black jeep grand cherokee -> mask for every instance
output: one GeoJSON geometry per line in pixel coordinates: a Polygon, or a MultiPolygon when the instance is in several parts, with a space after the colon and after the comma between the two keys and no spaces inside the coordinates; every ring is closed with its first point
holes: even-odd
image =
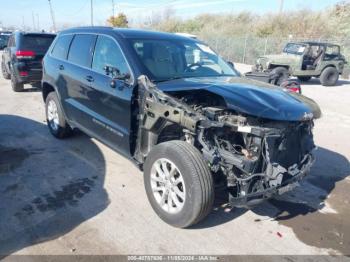
{"type": "Polygon", "coordinates": [[[13,91],[18,92],[22,91],[25,85],[23,84],[40,83],[42,78],[42,59],[56,36],[55,34],[41,33],[32,33],[19,31],[15,31],[9,38],[7,47],[3,50],[1,65],[3,77],[6,79],[11,79],[11,83],[13,91]]]}
{"type": "Polygon", "coordinates": [[[243,78],[203,42],[176,35],[156,32],[98,27],[72,29],[61,32],[50,48],[44,59],[44,72],[42,84],[49,130],[56,138],[64,138],[71,134],[72,129],[77,128],[96,138],[136,163],[144,172],[144,183],[148,198],[155,212],[166,222],[177,227],[187,227],[200,221],[211,211],[214,198],[215,183],[225,183],[231,206],[250,206],[275,195],[291,190],[309,171],[314,159],[312,153],[314,146],[312,131],[314,119],[319,118],[322,113],[316,103],[302,95],[289,93],[277,87],[243,78]]]}

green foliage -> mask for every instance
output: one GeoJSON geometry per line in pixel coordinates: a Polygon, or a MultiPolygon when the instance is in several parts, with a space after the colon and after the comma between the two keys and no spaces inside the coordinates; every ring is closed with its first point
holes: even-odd
{"type": "Polygon", "coordinates": [[[107,23],[112,26],[115,27],[128,27],[128,21],[126,15],[124,13],[120,13],[116,16],[112,16],[107,19],[107,23]]]}
{"type": "Polygon", "coordinates": [[[150,27],[158,30],[170,32],[184,32],[198,35],[199,36],[219,36],[223,37],[234,36],[238,37],[248,35],[256,37],[287,37],[292,36],[296,38],[308,38],[319,39],[339,37],[348,37],[350,30],[350,1],[342,1],[327,10],[321,11],[314,11],[306,9],[302,9],[297,11],[287,11],[280,14],[272,13],[259,15],[248,12],[235,13],[229,14],[202,14],[194,18],[184,20],[177,17],[173,10],[167,10],[165,15],[157,18],[157,23],[149,26],[150,27]]]}
{"type": "Polygon", "coordinates": [[[307,9],[302,9],[295,11],[287,11],[280,13],[255,14],[250,12],[246,12],[225,14],[202,14],[190,19],[182,19],[175,15],[175,11],[170,8],[166,9],[163,13],[157,13],[145,27],[161,31],[190,33],[198,36],[198,38],[206,42],[219,53],[228,60],[239,62],[253,63],[257,57],[266,54],[273,54],[280,53],[284,45],[290,41],[305,41],[309,40],[320,41],[327,41],[341,45],[342,53],[350,60],[350,0],[340,2],[329,8],[322,11],[314,11],[307,9]]]}

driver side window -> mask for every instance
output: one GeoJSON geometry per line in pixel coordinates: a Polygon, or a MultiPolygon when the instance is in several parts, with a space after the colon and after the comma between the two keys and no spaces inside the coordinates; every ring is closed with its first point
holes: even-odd
{"type": "Polygon", "coordinates": [[[105,67],[107,66],[117,68],[120,72],[122,74],[130,73],[125,59],[120,48],[113,39],[105,36],[98,36],[96,44],[93,58],[92,69],[102,74],[106,74],[105,67]]]}

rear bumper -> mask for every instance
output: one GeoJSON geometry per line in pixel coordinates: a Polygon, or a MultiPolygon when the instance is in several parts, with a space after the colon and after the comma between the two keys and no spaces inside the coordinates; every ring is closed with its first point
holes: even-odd
{"type": "Polygon", "coordinates": [[[289,179],[285,181],[279,186],[273,187],[260,191],[248,194],[244,196],[238,197],[233,197],[229,194],[229,202],[231,206],[239,207],[250,208],[264,201],[277,195],[281,195],[292,190],[298,186],[300,181],[309,173],[311,168],[315,161],[314,155],[309,154],[301,166],[297,173],[296,173],[289,179]]]}
{"type": "Polygon", "coordinates": [[[13,65],[13,74],[14,72],[16,78],[19,83],[32,83],[41,82],[42,76],[42,68],[33,68],[29,67],[23,63],[20,62],[13,65]]]}
{"type": "Polygon", "coordinates": [[[42,76],[42,72],[31,72],[29,71],[27,76],[19,76],[19,74],[17,75],[17,79],[19,83],[34,83],[41,82],[42,76]]]}

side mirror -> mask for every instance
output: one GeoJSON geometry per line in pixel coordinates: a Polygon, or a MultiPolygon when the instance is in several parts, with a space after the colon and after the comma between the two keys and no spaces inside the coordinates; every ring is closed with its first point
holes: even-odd
{"type": "Polygon", "coordinates": [[[117,82],[118,80],[121,81],[126,81],[130,79],[131,77],[132,76],[128,73],[124,74],[121,74],[114,77],[113,78],[110,83],[110,87],[113,88],[115,88],[117,86],[117,82]]]}
{"type": "Polygon", "coordinates": [[[229,61],[227,61],[227,62],[233,70],[234,68],[235,70],[235,66],[233,62],[229,61]]]}
{"type": "Polygon", "coordinates": [[[106,75],[108,75],[112,76],[113,79],[120,80],[125,80],[123,81],[130,79],[130,77],[131,77],[129,73],[121,73],[119,69],[115,67],[110,66],[106,66],[105,65],[104,70],[106,73],[106,75]]]}

